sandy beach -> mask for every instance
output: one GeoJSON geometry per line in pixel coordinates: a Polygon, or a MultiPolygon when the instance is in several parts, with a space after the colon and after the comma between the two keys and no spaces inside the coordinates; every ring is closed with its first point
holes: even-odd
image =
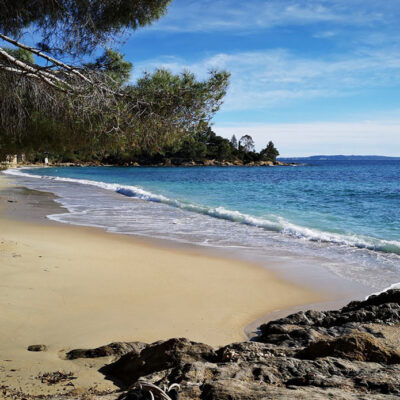
{"type": "Polygon", "coordinates": [[[74,348],[91,348],[115,341],[138,341],[151,342],[172,337],[185,337],[217,346],[244,339],[243,329],[248,323],[269,312],[302,304],[310,304],[324,299],[322,295],[284,281],[272,273],[253,264],[215,257],[202,250],[195,251],[159,245],[147,240],[122,235],[110,234],[98,229],[59,224],[46,220],[45,215],[59,207],[52,200],[51,195],[15,187],[8,178],[1,176],[0,261],[0,383],[30,393],[51,393],[71,389],[59,385],[45,386],[36,377],[41,373],[58,370],[74,372],[78,377],[74,382],[75,388],[87,388],[95,385],[101,390],[114,389],[113,385],[97,372],[98,366],[108,360],[88,361],[63,361],[63,353],[74,348]],[[36,353],[27,351],[27,345],[45,344],[49,351],[36,353]]]}

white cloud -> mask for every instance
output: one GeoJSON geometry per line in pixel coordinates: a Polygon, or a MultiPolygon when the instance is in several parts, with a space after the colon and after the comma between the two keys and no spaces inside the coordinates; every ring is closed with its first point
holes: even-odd
{"type": "Polygon", "coordinates": [[[313,24],[317,23],[331,23],[355,26],[364,26],[391,19],[400,10],[395,0],[388,0],[383,3],[369,0],[284,0],[253,0],[245,1],[223,0],[175,0],[170,7],[167,16],[148,29],[178,32],[221,31],[239,29],[252,30],[260,28],[271,28],[280,26],[313,24]]]}
{"type": "Polygon", "coordinates": [[[259,150],[271,139],[280,150],[281,156],[306,156],[318,154],[343,154],[400,156],[400,121],[360,121],[358,122],[323,122],[292,124],[258,124],[242,125],[238,124],[226,125],[218,124],[213,128],[217,134],[229,138],[234,134],[239,138],[245,134],[252,135],[259,150]]]}
{"type": "Polygon", "coordinates": [[[314,38],[328,39],[334,37],[338,35],[338,32],[336,31],[320,31],[322,32],[318,32],[313,35],[314,38]]]}
{"type": "Polygon", "coordinates": [[[139,75],[141,71],[163,67],[177,73],[187,69],[193,72],[200,78],[205,78],[211,68],[225,69],[231,72],[231,85],[221,112],[223,118],[234,115],[236,121],[256,114],[259,121],[263,114],[276,116],[293,113],[302,116],[302,120],[321,119],[317,112],[322,110],[330,114],[332,122],[319,122],[306,124],[270,124],[252,125],[245,123],[231,126],[216,124],[215,131],[229,138],[234,133],[238,136],[247,133],[253,135],[260,149],[270,139],[275,140],[283,156],[299,156],[319,153],[376,154],[400,155],[400,122],[396,119],[389,123],[390,117],[376,114],[387,105],[390,110],[398,106],[392,91],[400,86],[400,24],[400,3],[396,0],[387,0],[379,2],[375,0],[255,0],[242,1],[228,0],[174,0],[168,15],[149,29],[167,32],[184,32],[181,37],[192,38],[187,32],[212,33],[217,45],[225,45],[228,36],[233,41],[236,34],[255,33],[276,38],[283,30],[286,35],[280,43],[288,48],[267,48],[256,51],[221,52],[194,56],[195,49],[185,48],[184,57],[166,56],[135,63],[135,71],[139,75]],[[369,122],[363,120],[363,105],[367,104],[370,109],[375,100],[378,109],[372,118],[381,119],[369,122]],[[328,110],[329,104],[338,104],[347,97],[348,115],[341,117],[337,112],[347,113],[333,108],[328,110]],[[315,116],[310,114],[306,101],[312,99],[320,100],[322,107],[315,106],[315,116]],[[299,31],[306,40],[300,47],[292,37],[299,31]],[[360,122],[333,122],[334,120],[347,119],[352,114],[351,121],[358,118],[360,122]],[[306,25],[307,28],[295,30],[291,28],[306,25]],[[371,98],[371,92],[376,93],[376,98],[371,98]],[[272,28],[280,28],[273,33],[272,28]],[[367,92],[369,99],[363,98],[367,92]],[[304,47],[310,45],[309,51],[304,47]]]}
{"type": "Polygon", "coordinates": [[[206,77],[208,71],[213,68],[227,69],[232,75],[230,88],[223,109],[225,111],[263,110],[272,106],[304,99],[342,97],[361,92],[364,88],[392,86],[400,83],[400,54],[392,49],[372,50],[360,50],[356,53],[346,57],[339,55],[335,57],[305,58],[283,49],[275,49],[255,52],[241,52],[230,54],[224,53],[216,54],[199,61],[191,63],[176,57],[167,57],[145,61],[135,65],[135,71],[151,70],[158,67],[163,67],[177,73],[187,69],[193,72],[200,78],[206,77]]]}

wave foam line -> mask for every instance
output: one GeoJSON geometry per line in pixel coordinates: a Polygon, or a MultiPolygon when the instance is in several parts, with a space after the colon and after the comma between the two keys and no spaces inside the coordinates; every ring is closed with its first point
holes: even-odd
{"type": "Polygon", "coordinates": [[[365,299],[365,300],[369,299],[372,296],[379,295],[393,289],[400,289],[400,281],[399,283],[395,283],[384,289],[378,292],[372,293],[374,294],[368,295],[365,299]]]}
{"type": "Polygon", "coordinates": [[[203,206],[182,202],[178,200],[171,199],[165,196],[147,191],[136,186],[124,185],[81,179],[32,174],[21,171],[24,169],[8,169],[2,173],[10,175],[64,182],[93,186],[103,189],[116,192],[123,195],[147,201],[165,204],[174,207],[224,220],[240,223],[246,225],[258,227],[270,231],[279,232],[291,237],[300,239],[304,239],[315,242],[328,243],[345,246],[400,255],[400,242],[371,238],[360,237],[356,235],[347,235],[325,232],[293,224],[281,217],[278,217],[276,222],[263,218],[259,218],[236,211],[226,209],[222,207],[210,208],[203,206]]]}

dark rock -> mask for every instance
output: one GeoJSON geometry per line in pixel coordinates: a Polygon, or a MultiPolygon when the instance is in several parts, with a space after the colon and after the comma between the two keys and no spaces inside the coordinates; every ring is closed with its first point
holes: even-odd
{"type": "Polygon", "coordinates": [[[260,326],[261,335],[255,340],[267,343],[297,347],[305,346],[317,340],[322,337],[336,337],[348,334],[355,329],[365,331],[365,325],[373,323],[378,324],[391,325],[400,324],[400,290],[393,289],[378,295],[371,296],[367,300],[359,302],[352,302],[340,310],[330,311],[313,311],[299,312],[277,320],[264,324],[260,326]]]}
{"type": "Polygon", "coordinates": [[[266,387],[255,383],[240,381],[232,379],[222,380],[215,382],[203,384],[201,400],[212,400],[216,399],[221,400],[242,400],[257,400],[265,398],[266,392],[266,387]]]}
{"type": "Polygon", "coordinates": [[[297,354],[300,358],[313,359],[324,357],[335,357],[352,360],[374,362],[389,364],[393,364],[400,363],[400,352],[385,346],[384,340],[376,338],[370,334],[357,332],[351,335],[328,340],[321,340],[311,344],[297,354]]]}
{"type": "Polygon", "coordinates": [[[400,305],[400,289],[391,289],[377,295],[373,295],[369,296],[367,300],[361,301],[355,301],[351,302],[346,306],[342,308],[342,311],[360,310],[368,306],[376,306],[388,304],[395,304],[400,305]]]}
{"type": "Polygon", "coordinates": [[[66,355],[66,359],[71,360],[82,358],[94,358],[112,356],[122,356],[130,352],[138,354],[146,347],[146,344],[141,342],[114,342],[107,345],[92,349],[76,349],[69,351],[66,355]]]}
{"type": "Polygon", "coordinates": [[[131,352],[121,357],[118,361],[103,368],[102,370],[108,378],[113,379],[126,385],[130,385],[136,382],[140,377],[177,366],[181,367],[188,363],[196,361],[201,361],[205,362],[216,359],[216,352],[212,347],[205,344],[193,342],[183,338],[178,339],[172,339],[165,341],[157,342],[144,348],[139,354],[136,352],[131,352]]]}
{"type": "Polygon", "coordinates": [[[31,345],[27,347],[27,350],[33,352],[40,352],[47,351],[47,346],[42,344],[37,344],[39,345],[31,345]]]}
{"type": "Polygon", "coordinates": [[[173,395],[180,400],[202,399],[207,400],[297,399],[388,400],[400,398],[400,290],[392,290],[361,302],[353,302],[340,310],[319,312],[315,311],[300,312],[263,325],[257,341],[230,344],[215,350],[209,346],[184,339],[173,339],[144,346],[142,350],[131,351],[101,370],[110,379],[124,388],[131,387],[128,391],[123,393],[121,399],[148,399],[150,394],[135,386],[139,379],[166,389],[173,383],[180,383],[180,392],[173,395]]]}

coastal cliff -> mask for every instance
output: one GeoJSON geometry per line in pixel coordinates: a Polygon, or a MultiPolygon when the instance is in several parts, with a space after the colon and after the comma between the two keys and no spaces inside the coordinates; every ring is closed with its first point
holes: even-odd
{"type": "MultiPolygon", "coordinates": [[[[106,377],[120,387],[121,391],[110,393],[98,393],[94,390],[83,395],[74,390],[64,395],[39,398],[125,400],[157,398],[186,400],[277,399],[397,399],[400,395],[400,290],[390,290],[381,294],[372,296],[364,301],[351,303],[338,311],[315,311],[299,312],[260,326],[258,336],[252,341],[236,343],[219,348],[181,338],[147,344],[138,342],[126,343],[114,343],[94,349],[76,349],[65,354],[65,358],[72,360],[107,357],[113,357],[113,361],[103,366],[100,370],[106,377]]],[[[3,388],[5,398],[15,398],[12,393],[3,388]]]]}

